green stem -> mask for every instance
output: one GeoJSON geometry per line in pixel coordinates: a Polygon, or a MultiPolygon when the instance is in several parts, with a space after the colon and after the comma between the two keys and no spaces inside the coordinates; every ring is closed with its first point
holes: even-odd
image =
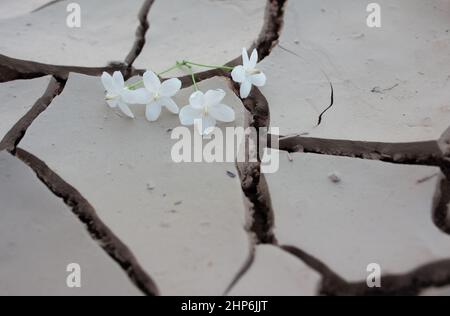
{"type": "Polygon", "coordinates": [[[194,87],[196,91],[200,91],[199,90],[195,77],[192,67],[185,61],[181,62],[177,62],[177,63],[180,68],[182,67],[186,67],[188,69],[192,79],[194,87]]]}
{"type": "MultiPolygon", "coordinates": [[[[196,82],[194,72],[193,74],[192,66],[215,69],[220,69],[224,70],[231,71],[234,69],[233,67],[225,66],[209,65],[196,63],[184,60],[181,62],[177,61],[175,65],[157,74],[159,76],[161,76],[172,71],[173,70],[177,69],[181,69],[184,67],[188,68],[195,88],[198,92],[198,86],[196,82]]],[[[143,84],[143,80],[141,80],[133,84],[127,86],[128,89],[133,90],[142,85],[143,84]]]]}
{"type": "Polygon", "coordinates": [[[225,66],[209,65],[196,63],[184,60],[183,63],[187,64],[188,65],[196,66],[200,67],[216,69],[221,69],[225,70],[230,71],[234,69],[234,67],[225,66]]]}
{"type": "MultiPolygon", "coordinates": [[[[160,76],[172,71],[172,70],[177,69],[181,66],[178,63],[173,66],[157,74],[159,76],[160,76]]],[[[143,84],[143,80],[141,80],[133,84],[127,86],[128,89],[133,90],[143,84]]]]}
{"type": "Polygon", "coordinates": [[[171,72],[171,71],[176,69],[180,67],[179,66],[177,62],[175,65],[162,72],[158,73],[158,76],[161,76],[167,73],[171,72]]]}
{"type": "Polygon", "coordinates": [[[133,90],[139,86],[143,84],[143,80],[141,80],[133,84],[127,86],[126,88],[130,89],[128,90],[133,90]]]}

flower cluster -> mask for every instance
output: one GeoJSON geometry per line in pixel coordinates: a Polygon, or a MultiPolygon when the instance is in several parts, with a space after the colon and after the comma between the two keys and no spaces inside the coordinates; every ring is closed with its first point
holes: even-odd
{"type": "Polygon", "coordinates": [[[174,78],[161,82],[160,77],[152,71],[146,71],[141,80],[134,84],[127,85],[121,72],[115,72],[112,76],[104,71],[101,79],[106,91],[106,102],[112,108],[118,108],[126,117],[135,118],[129,106],[138,104],[146,105],[146,119],[152,122],[158,119],[164,106],[172,114],[178,114],[182,125],[194,125],[202,136],[212,132],[218,121],[227,123],[235,121],[235,113],[233,109],[222,102],[226,94],[222,89],[210,90],[205,93],[199,91],[192,70],[192,66],[220,69],[231,71],[231,77],[235,82],[240,84],[240,98],[248,98],[253,85],[260,87],[266,84],[266,75],[256,68],[258,60],[258,54],[256,48],[249,57],[246,49],[243,49],[242,58],[244,64],[233,68],[225,66],[212,66],[192,63],[187,61],[179,62],[168,70],[158,75],[166,73],[177,68],[185,68],[190,71],[196,91],[189,97],[189,103],[180,110],[173,98],[180,90],[182,85],[181,80],[174,78]]]}

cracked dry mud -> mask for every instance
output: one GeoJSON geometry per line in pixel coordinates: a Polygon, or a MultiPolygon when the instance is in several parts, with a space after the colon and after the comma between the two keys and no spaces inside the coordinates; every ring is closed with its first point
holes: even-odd
{"type": "Polygon", "coordinates": [[[69,209],[62,200],[52,194],[27,166],[6,152],[1,152],[0,157],[0,195],[2,203],[2,211],[0,215],[0,247],[1,251],[0,290],[1,295],[137,295],[141,294],[129,281],[126,274],[113,262],[109,258],[90,237],[78,220],[72,216],[69,209]],[[73,294],[63,281],[66,277],[66,270],[61,268],[72,262],[76,258],[87,278],[82,291],[73,294]]]}
{"type": "MultiPolygon", "coordinates": [[[[439,0],[412,0],[378,1],[384,9],[383,28],[375,30],[365,27],[365,5],[357,0],[336,1],[232,0],[188,0],[78,1],[84,12],[81,29],[70,29],[65,26],[67,1],[5,1],[0,6],[0,201],[0,294],[101,295],[393,295],[450,295],[450,117],[449,70],[450,42],[449,3],[439,0]],[[170,158],[170,131],[179,125],[178,117],[165,112],[157,123],[148,123],[144,118],[144,108],[133,108],[138,118],[130,122],[103,104],[104,91],[98,75],[120,69],[129,78],[150,67],[160,71],[179,59],[234,65],[241,63],[239,53],[242,46],[259,50],[261,66],[268,76],[268,84],[241,101],[228,74],[217,70],[201,71],[195,68],[202,89],[219,87],[228,92],[226,101],[238,114],[235,122],[226,126],[280,127],[280,170],[274,174],[262,175],[259,163],[174,164],[170,158]],[[66,266],[74,261],[83,267],[83,287],[77,290],[66,287],[66,266]],[[368,264],[377,262],[382,268],[382,288],[367,288],[368,264]]],[[[191,80],[179,73],[184,88],[175,100],[181,107],[193,90],[191,80]]]]}

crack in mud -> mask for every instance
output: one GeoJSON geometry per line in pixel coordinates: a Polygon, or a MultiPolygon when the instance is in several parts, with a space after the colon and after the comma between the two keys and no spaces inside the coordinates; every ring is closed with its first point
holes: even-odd
{"type": "Polygon", "coordinates": [[[250,253],[247,259],[244,264],[235,276],[232,281],[227,288],[224,293],[223,296],[228,296],[228,295],[231,291],[238,283],[242,278],[249,270],[252,266],[255,260],[256,252],[256,248],[254,244],[251,245],[250,253]]]}
{"type": "Polygon", "coordinates": [[[256,248],[257,244],[276,244],[277,242],[273,231],[274,225],[274,212],[271,203],[270,196],[264,174],[261,173],[261,159],[260,154],[259,141],[262,136],[259,127],[268,128],[270,120],[269,106],[267,100],[257,87],[253,87],[250,96],[245,99],[241,99],[239,95],[239,85],[230,81],[230,87],[236,95],[242,102],[248,113],[248,127],[256,128],[257,134],[248,136],[256,138],[252,140],[254,144],[258,144],[258,162],[251,162],[237,163],[237,167],[243,192],[247,201],[248,213],[248,221],[246,229],[250,236],[250,254],[246,261],[235,276],[223,295],[227,295],[249,270],[254,263],[256,248]]]}
{"type": "Polygon", "coordinates": [[[119,63],[111,63],[110,65],[103,67],[88,67],[66,66],[62,66],[46,64],[36,62],[17,59],[0,54],[0,83],[5,82],[22,79],[32,79],[51,75],[62,80],[67,80],[68,76],[70,72],[78,73],[91,76],[99,76],[104,72],[111,73],[115,71],[120,71],[126,75],[128,75],[134,71],[133,69],[129,69],[126,65],[119,63]]]}
{"type": "MultiPolygon", "coordinates": [[[[257,49],[259,57],[259,62],[260,62],[270,55],[271,51],[278,43],[284,22],[285,7],[288,1],[289,0],[266,0],[267,2],[265,12],[264,23],[257,39],[248,50],[251,54],[252,49],[257,49]]],[[[196,73],[195,74],[196,81],[199,82],[215,77],[225,77],[230,78],[230,74],[224,70],[218,69],[214,69],[196,73]]],[[[193,85],[192,80],[190,75],[187,75],[177,78],[181,80],[183,89],[193,85]]],[[[242,63],[242,57],[240,56],[223,65],[229,67],[234,67],[242,63]]],[[[134,75],[142,75],[144,71],[142,70],[135,70],[134,75]]]]}
{"type": "MultiPolygon", "coordinates": [[[[121,71],[126,78],[136,75],[142,75],[144,71],[133,68],[133,64],[141,53],[146,43],[146,34],[149,28],[148,14],[155,0],[145,0],[138,16],[140,25],[136,31],[136,39],[130,52],[123,63],[111,63],[105,67],[84,67],[51,65],[16,59],[0,54],[0,83],[20,79],[30,79],[49,75],[53,76],[47,90],[26,115],[19,120],[0,143],[0,150],[6,149],[29,166],[43,183],[57,196],[63,199],[80,221],[85,224],[92,237],[122,268],[137,287],[147,295],[159,295],[157,285],[139,264],[133,254],[121,240],[101,221],[92,205],[73,187],[51,170],[43,161],[17,146],[31,124],[51,103],[63,90],[69,73],[73,72],[93,76],[100,76],[104,71],[108,72],[121,71]]],[[[255,260],[256,244],[271,244],[299,259],[322,276],[320,294],[329,295],[418,295],[422,289],[450,285],[450,259],[425,265],[407,274],[383,276],[383,287],[379,289],[369,289],[365,282],[349,283],[334,272],[324,263],[296,247],[278,244],[274,231],[274,215],[267,183],[261,171],[260,156],[257,163],[237,163],[243,192],[248,202],[248,214],[250,218],[247,229],[250,236],[250,255],[224,292],[226,296],[251,268],[255,260]]],[[[437,226],[445,232],[450,234],[450,217],[448,208],[450,203],[450,128],[439,141],[408,143],[384,143],[314,138],[298,136],[279,137],[279,150],[290,152],[300,152],[378,160],[393,163],[439,166],[447,177],[442,178],[435,197],[433,218],[437,226]]],[[[257,49],[261,61],[270,55],[273,48],[277,46],[284,21],[284,13],[287,0],[267,0],[264,22],[261,32],[249,50],[257,49]]],[[[254,88],[249,98],[242,100],[244,107],[250,112],[248,125],[258,130],[256,143],[259,144],[259,127],[268,127],[270,123],[270,110],[268,102],[259,89],[254,88]]],[[[215,69],[194,74],[198,82],[218,76],[230,78],[230,74],[222,70],[215,69]]],[[[317,125],[321,125],[324,115],[334,106],[334,87],[330,80],[331,93],[330,104],[319,116],[317,125]]],[[[185,88],[193,85],[190,75],[179,78],[185,88]]],[[[224,65],[232,67],[241,63],[241,57],[237,57],[224,65]]],[[[239,86],[230,82],[233,91],[239,96],[239,86]]],[[[35,12],[60,1],[56,0],[34,11],[35,12]]]]}
{"type": "MultiPolygon", "coordinates": [[[[441,180],[435,196],[433,208],[433,220],[436,226],[445,233],[450,234],[450,216],[449,212],[450,200],[450,172],[448,156],[450,147],[450,129],[437,141],[406,143],[384,143],[315,138],[295,136],[280,137],[278,149],[289,152],[300,152],[376,160],[394,163],[439,166],[444,175],[441,180]]],[[[369,288],[365,282],[351,283],[345,281],[322,262],[294,246],[280,246],[280,248],[292,254],[323,276],[320,294],[324,295],[343,296],[408,295],[419,295],[421,291],[433,287],[440,287],[450,285],[450,260],[445,260],[428,264],[404,275],[392,275],[384,276],[382,288],[369,288]]]]}
{"type": "Polygon", "coordinates": [[[71,208],[73,212],[86,227],[91,236],[106,252],[113,260],[117,262],[120,266],[128,275],[131,281],[145,294],[151,296],[155,296],[159,295],[159,291],[155,283],[140,265],[133,254],[128,248],[102,221],[98,216],[94,208],[76,189],[66,182],[49,168],[44,162],[30,153],[18,147],[13,154],[29,166],[35,172],[37,176],[48,188],[52,192],[57,196],[63,199],[66,204],[71,208]]]}
{"type": "Polygon", "coordinates": [[[0,151],[6,149],[13,152],[15,148],[25,135],[28,128],[39,115],[48,108],[53,100],[63,91],[66,81],[64,80],[58,80],[53,77],[50,81],[48,86],[45,92],[42,97],[37,100],[33,106],[11,129],[0,142],[0,151]]]}
{"type": "MultiPolygon", "coordinates": [[[[247,200],[248,204],[250,218],[247,229],[250,235],[251,247],[249,256],[244,264],[235,276],[223,294],[227,295],[246,273],[251,267],[254,261],[255,253],[257,244],[276,244],[276,239],[273,233],[274,221],[274,215],[266,182],[263,174],[261,174],[261,163],[258,155],[258,163],[237,163],[242,189],[247,200]]],[[[269,56],[273,48],[277,45],[284,22],[284,12],[285,6],[288,0],[267,0],[264,24],[257,39],[248,51],[252,51],[255,47],[258,50],[259,62],[269,56]]],[[[250,114],[249,126],[256,128],[258,134],[255,143],[259,145],[259,127],[269,127],[270,118],[268,102],[259,89],[254,87],[249,97],[243,100],[239,95],[239,88],[237,84],[230,82],[230,86],[236,95],[242,102],[244,106],[250,114]]],[[[195,73],[196,81],[200,82],[215,77],[221,76],[230,79],[230,73],[217,69],[195,73]]],[[[191,76],[184,76],[179,78],[182,83],[182,87],[185,88],[192,86],[191,76]]],[[[225,64],[226,66],[233,67],[241,63],[242,57],[240,56],[225,64]]],[[[132,75],[142,75],[143,71],[137,71],[132,75]]]]}
{"type": "MultiPolygon", "coordinates": [[[[357,295],[364,296],[387,295],[419,295],[421,291],[433,287],[445,286],[450,284],[450,259],[425,265],[407,274],[401,275],[384,275],[382,288],[369,288],[365,282],[349,283],[335,273],[322,262],[294,246],[280,246],[273,231],[274,225],[274,211],[271,204],[269,191],[264,177],[260,172],[260,164],[245,163],[238,166],[243,190],[251,205],[249,212],[253,221],[248,231],[256,237],[249,256],[225,292],[226,296],[251,268],[254,262],[255,253],[257,244],[271,244],[296,257],[321,275],[322,279],[319,294],[337,296],[344,296],[357,295]]],[[[449,179],[442,179],[441,188],[436,194],[433,218],[436,224],[442,231],[450,233],[450,218],[448,208],[450,202],[449,161],[448,157],[450,152],[450,129],[437,141],[409,143],[385,143],[339,140],[313,138],[297,136],[279,137],[279,150],[290,152],[309,152],[319,154],[335,155],[397,163],[439,166],[449,179]]],[[[242,101],[245,107],[251,114],[250,126],[257,127],[266,127],[270,125],[270,109],[267,100],[258,88],[253,88],[250,97],[242,101]]],[[[238,86],[231,82],[232,89],[239,98],[238,86]]],[[[330,108],[334,102],[333,86],[330,81],[332,91],[330,108]]],[[[274,135],[269,135],[268,146],[270,146],[270,137],[278,137],[274,135]]]]}
{"type": "MultiPolygon", "coordinates": [[[[264,176],[261,172],[261,158],[259,153],[261,148],[258,148],[258,162],[252,162],[238,163],[238,169],[244,194],[248,199],[251,204],[251,208],[250,212],[252,220],[249,226],[249,231],[254,234],[256,244],[272,244],[276,243],[276,239],[273,233],[274,219],[274,215],[266,181],[264,176]]],[[[249,97],[242,101],[245,107],[250,112],[250,119],[249,126],[253,128],[257,131],[257,135],[254,135],[256,139],[252,141],[259,146],[262,135],[260,135],[260,128],[268,128],[269,124],[269,111],[268,103],[266,99],[258,88],[254,87],[249,97]]],[[[232,89],[239,98],[239,88],[237,84],[232,84],[232,89]]]]}
{"type": "Polygon", "coordinates": [[[418,268],[408,273],[401,275],[387,275],[382,278],[382,288],[369,288],[365,281],[352,283],[346,281],[336,274],[325,264],[316,258],[296,247],[283,244],[280,248],[301,260],[308,266],[322,275],[322,280],[319,292],[320,295],[338,296],[417,296],[424,290],[434,287],[442,287],[450,285],[450,260],[444,260],[431,263],[418,268]]]}
{"type": "MultiPolygon", "coordinates": [[[[316,127],[320,126],[321,125],[323,120],[323,116],[334,106],[335,100],[334,87],[332,81],[326,72],[322,69],[319,71],[321,71],[327,80],[330,86],[330,92],[331,90],[330,99],[330,103],[328,107],[320,113],[316,127]]],[[[291,50],[287,48],[280,44],[278,44],[278,47],[282,50],[294,56],[299,59],[304,60],[305,60],[303,57],[291,50]]]]}
{"type": "MultiPolygon", "coordinates": [[[[21,79],[32,79],[50,75],[62,80],[67,80],[70,72],[93,76],[99,76],[104,72],[112,73],[120,70],[126,79],[130,78],[136,72],[142,73],[145,71],[134,69],[132,65],[142,51],[145,44],[145,35],[149,28],[149,23],[147,17],[150,10],[155,0],[146,0],[143,5],[138,15],[139,25],[136,31],[136,39],[130,52],[123,62],[112,61],[107,66],[99,67],[63,66],[17,59],[0,54],[0,83],[21,79]]],[[[56,0],[45,5],[32,12],[36,12],[63,0],[56,0]]]]}
{"type": "Polygon", "coordinates": [[[136,32],[136,39],[132,49],[128,55],[125,60],[125,65],[130,68],[131,68],[135,61],[138,57],[142,51],[145,45],[146,41],[146,34],[150,26],[148,18],[148,15],[153,4],[155,0],[146,0],[143,5],[138,15],[139,22],[140,24],[136,32]]]}
{"type": "MultiPolygon", "coordinates": [[[[100,76],[104,71],[108,72],[121,71],[126,78],[138,74],[142,74],[145,70],[135,70],[132,65],[142,51],[145,44],[145,35],[149,28],[147,16],[155,0],[146,0],[139,14],[140,25],[136,32],[136,40],[132,49],[126,58],[124,63],[112,63],[106,67],[82,67],[53,65],[16,59],[0,54],[0,83],[20,79],[30,79],[49,75],[53,75],[52,83],[45,94],[22,120],[18,122],[7,139],[9,140],[5,145],[12,153],[29,165],[54,194],[64,199],[81,221],[87,225],[89,231],[94,239],[98,240],[107,253],[120,264],[137,286],[145,293],[151,295],[158,295],[157,287],[139,266],[131,253],[97,216],[93,208],[75,189],[65,182],[41,161],[28,152],[16,147],[35,118],[48,107],[55,96],[61,93],[70,72],[79,73],[92,76],[100,76]],[[56,90],[57,80],[60,86],[56,90]]],[[[258,243],[274,243],[275,239],[271,231],[273,224],[273,214],[265,199],[266,194],[259,195],[259,186],[263,177],[260,173],[260,163],[248,169],[251,181],[246,189],[248,198],[254,203],[253,222],[250,229],[256,237],[258,243]]],[[[273,48],[277,43],[283,23],[284,9],[287,0],[267,0],[265,22],[258,38],[249,50],[257,49],[261,60],[268,56],[273,48]]],[[[257,88],[251,93],[257,97],[251,97],[244,101],[244,105],[252,111],[253,127],[268,126],[268,103],[257,88]]],[[[255,243],[252,239],[252,255],[230,285],[227,292],[233,287],[252,264],[254,259],[255,243]]],[[[220,70],[210,70],[196,75],[198,82],[217,76],[229,77],[229,74],[220,70]]],[[[191,86],[190,76],[181,79],[184,87],[191,86]]],[[[237,65],[241,61],[241,57],[237,57],[226,65],[237,65]]]]}
{"type": "Polygon", "coordinates": [[[317,126],[320,126],[322,122],[323,118],[324,115],[333,107],[334,103],[334,88],[332,82],[330,81],[331,94],[330,99],[330,105],[323,111],[322,112],[319,116],[317,126]]]}
{"type": "Polygon", "coordinates": [[[54,0],[41,6],[37,8],[30,12],[33,13],[34,13],[42,10],[56,4],[60,2],[67,1],[65,0],[54,0]]]}
{"type": "Polygon", "coordinates": [[[435,225],[445,233],[450,234],[450,181],[449,174],[441,178],[440,182],[436,191],[433,206],[433,218],[435,225]]]}
{"type": "Polygon", "coordinates": [[[317,138],[295,135],[291,136],[283,136],[279,138],[279,149],[283,151],[291,152],[299,152],[348,157],[382,161],[403,164],[427,165],[432,166],[447,167],[450,163],[444,155],[437,141],[431,141],[404,143],[393,143],[371,142],[346,140],[317,138]]]}

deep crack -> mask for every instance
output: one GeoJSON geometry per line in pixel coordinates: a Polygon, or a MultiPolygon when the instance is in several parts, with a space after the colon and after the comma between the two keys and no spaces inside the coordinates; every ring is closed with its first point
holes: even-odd
{"type": "Polygon", "coordinates": [[[33,10],[31,13],[34,13],[42,10],[58,3],[61,2],[66,1],[64,0],[54,0],[41,6],[33,10]]]}
{"type": "Polygon", "coordinates": [[[330,105],[323,111],[322,112],[319,116],[317,126],[320,126],[322,122],[323,118],[324,115],[333,107],[334,103],[334,88],[332,82],[330,81],[331,94],[330,99],[330,105]]]}
{"type": "Polygon", "coordinates": [[[108,253],[111,258],[115,260],[128,275],[134,284],[145,294],[151,296],[155,296],[159,295],[159,291],[155,283],[140,265],[133,254],[128,248],[102,221],[98,216],[94,208],[76,189],[66,182],[54,172],[42,161],[30,153],[20,148],[17,148],[14,155],[28,165],[36,174],[41,181],[57,196],[63,199],[66,204],[71,208],[73,212],[86,227],[92,238],[97,241],[102,248],[108,253]]]}
{"type": "MultiPolygon", "coordinates": [[[[288,0],[266,0],[267,2],[265,12],[264,23],[257,39],[247,51],[251,51],[256,48],[258,52],[260,62],[270,55],[271,51],[278,43],[284,20],[285,6],[288,0]]],[[[211,70],[203,71],[195,74],[196,81],[199,82],[215,77],[230,77],[229,73],[221,69],[213,69],[211,70]]],[[[177,78],[181,80],[183,89],[193,85],[191,75],[187,75],[177,78]]],[[[242,59],[240,55],[224,65],[228,67],[234,67],[242,63],[242,59]]],[[[142,75],[145,70],[135,70],[132,75],[142,75]]]]}
{"type": "MultiPolygon", "coordinates": [[[[144,48],[149,27],[148,14],[155,0],[146,0],[139,13],[139,26],[136,32],[136,40],[124,63],[113,63],[106,67],[95,68],[51,65],[15,59],[0,54],[0,82],[22,79],[30,79],[49,75],[53,77],[46,91],[33,107],[8,133],[0,144],[0,150],[7,149],[33,169],[39,178],[54,194],[63,199],[73,212],[86,226],[93,239],[127,272],[130,278],[146,295],[159,295],[157,286],[141,267],[131,252],[98,217],[93,207],[78,191],[63,180],[42,161],[24,150],[16,147],[32,123],[50,104],[55,97],[62,92],[69,73],[74,72],[98,77],[103,72],[121,71],[127,78],[145,71],[133,69],[133,64],[144,48]]],[[[434,207],[434,222],[444,231],[450,234],[450,220],[448,210],[450,202],[450,168],[449,151],[450,143],[448,139],[444,142],[447,152],[442,147],[442,140],[436,141],[409,143],[383,143],[313,138],[297,136],[280,137],[278,149],[290,152],[300,152],[351,157],[397,163],[439,166],[448,177],[441,180],[434,207]]],[[[369,289],[365,282],[351,283],[344,280],[318,259],[293,246],[280,246],[279,248],[295,256],[322,276],[321,294],[328,295],[416,295],[426,288],[450,285],[450,260],[431,263],[404,275],[391,275],[383,278],[383,287],[379,289],[369,289]]],[[[251,206],[249,210],[252,219],[248,229],[252,237],[250,255],[225,292],[227,295],[251,267],[254,261],[256,244],[271,244],[277,246],[277,242],[274,232],[274,214],[266,181],[261,171],[261,162],[238,165],[243,190],[251,206]]],[[[265,22],[258,38],[249,50],[255,48],[259,51],[260,61],[266,58],[277,44],[283,24],[285,6],[288,0],[267,0],[265,22]]],[[[242,100],[251,117],[249,125],[256,128],[268,127],[270,122],[269,104],[259,89],[254,88],[249,98],[242,100]]],[[[229,77],[229,73],[218,69],[197,73],[196,78],[198,82],[217,76],[229,77]]],[[[334,106],[334,87],[330,80],[331,93],[330,104],[319,116],[317,125],[321,125],[324,115],[334,106]]],[[[180,77],[184,88],[193,85],[190,76],[180,77]]],[[[225,64],[232,67],[237,65],[242,61],[240,56],[225,64]]],[[[38,11],[61,0],[56,0],[34,11],[38,11]]],[[[239,97],[238,87],[234,84],[232,88],[239,97]]],[[[381,91],[393,90],[396,86],[381,91]]],[[[257,134],[258,141],[262,135],[257,134]]]]}
{"type": "Polygon", "coordinates": [[[450,210],[449,212],[450,206],[450,179],[444,175],[440,180],[438,187],[436,191],[433,206],[433,219],[436,226],[444,232],[450,235],[450,210]]]}
{"type": "Polygon", "coordinates": [[[136,70],[130,69],[123,64],[111,63],[110,65],[103,67],[88,67],[66,66],[62,66],[46,64],[30,61],[16,59],[0,54],[0,83],[5,82],[22,79],[32,79],[51,75],[62,80],[67,80],[68,76],[70,72],[78,73],[91,76],[99,76],[104,72],[111,73],[115,71],[120,71],[127,76],[136,70]]]}
{"type": "Polygon", "coordinates": [[[6,149],[12,151],[14,151],[19,142],[21,141],[25,134],[28,128],[33,122],[42,112],[46,110],[53,100],[56,97],[63,91],[66,81],[64,80],[57,80],[56,78],[52,78],[49,83],[48,87],[42,97],[37,100],[33,106],[11,129],[5,136],[0,143],[0,151],[6,149]]]}
{"type": "Polygon", "coordinates": [[[441,287],[450,285],[450,259],[431,263],[418,268],[408,273],[401,275],[386,275],[382,277],[382,288],[370,288],[365,281],[352,283],[344,280],[334,272],[325,264],[316,258],[296,247],[295,246],[280,246],[280,248],[295,256],[322,276],[320,291],[320,295],[337,296],[414,296],[419,295],[422,291],[432,287],[441,287]]]}
{"type": "Polygon", "coordinates": [[[364,159],[377,160],[401,164],[411,164],[437,166],[444,168],[448,166],[449,162],[444,155],[437,141],[431,141],[404,143],[393,143],[371,142],[346,140],[317,138],[294,135],[294,136],[279,137],[279,149],[283,151],[292,152],[299,152],[348,157],[364,159]]]}
{"type": "Polygon", "coordinates": [[[238,283],[242,278],[249,270],[252,266],[255,260],[256,250],[256,248],[253,242],[254,241],[250,241],[253,243],[250,246],[250,253],[247,259],[241,268],[235,276],[225,291],[223,295],[223,296],[227,296],[231,291],[238,283]]]}
{"type": "Polygon", "coordinates": [[[146,34],[149,28],[149,24],[148,15],[153,4],[155,0],[146,0],[143,5],[138,15],[140,25],[138,27],[136,31],[136,39],[134,44],[130,52],[125,60],[125,65],[130,68],[131,68],[135,61],[138,57],[142,51],[145,45],[146,41],[146,34]]]}
{"type": "MultiPolygon", "coordinates": [[[[247,205],[248,209],[248,224],[246,228],[250,236],[250,253],[248,258],[225,291],[226,296],[250,269],[254,262],[256,249],[256,245],[261,244],[276,244],[277,242],[273,231],[274,225],[274,214],[271,203],[270,196],[265,178],[261,172],[260,147],[260,140],[268,135],[260,135],[260,128],[269,128],[270,116],[268,104],[266,99],[258,88],[254,87],[249,97],[242,101],[250,116],[247,125],[253,128],[257,131],[257,135],[250,135],[247,137],[254,137],[253,143],[258,145],[258,162],[247,162],[237,164],[243,192],[248,201],[247,205]]],[[[230,82],[231,88],[239,99],[239,85],[230,82]]]]}

